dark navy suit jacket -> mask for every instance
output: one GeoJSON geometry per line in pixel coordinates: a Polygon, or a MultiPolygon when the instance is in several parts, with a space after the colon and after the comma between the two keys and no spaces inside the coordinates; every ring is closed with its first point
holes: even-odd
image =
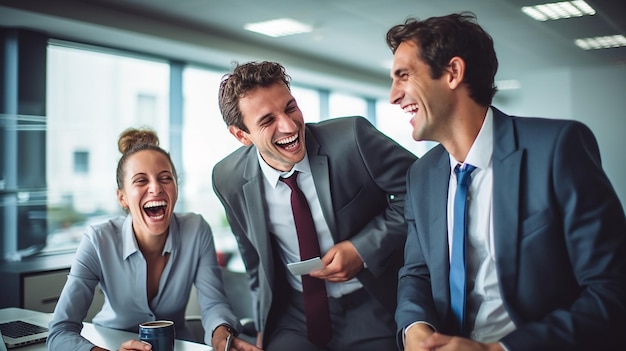
{"type": "MultiPolygon", "coordinates": [[[[504,304],[517,329],[501,340],[510,350],[550,350],[601,349],[601,344],[620,339],[626,325],[626,222],[622,205],[602,168],[597,143],[591,131],[580,122],[508,116],[494,108],[493,176],[493,217],[497,275],[504,304]]],[[[407,176],[407,197],[405,206],[408,234],[405,250],[405,266],[400,270],[396,319],[399,328],[397,341],[402,342],[402,329],[416,321],[429,322],[440,332],[451,335],[454,329],[449,294],[449,261],[447,233],[447,195],[450,172],[449,153],[439,144],[411,167],[407,176]]]]}

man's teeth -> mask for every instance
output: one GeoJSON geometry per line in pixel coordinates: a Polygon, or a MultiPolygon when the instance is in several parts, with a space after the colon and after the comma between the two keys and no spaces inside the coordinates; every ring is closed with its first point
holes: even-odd
{"type": "Polygon", "coordinates": [[[418,110],[418,105],[416,104],[411,104],[409,105],[408,105],[403,108],[404,112],[408,113],[412,113],[418,110]]]}
{"type": "Polygon", "coordinates": [[[277,144],[283,145],[288,144],[294,142],[297,138],[298,137],[297,135],[293,135],[293,136],[288,138],[276,141],[277,144]]]}
{"type": "Polygon", "coordinates": [[[167,202],[165,201],[150,201],[144,205],[144,208],[149,208],[153,207],[166,206],[167,204],[167,202]]]}

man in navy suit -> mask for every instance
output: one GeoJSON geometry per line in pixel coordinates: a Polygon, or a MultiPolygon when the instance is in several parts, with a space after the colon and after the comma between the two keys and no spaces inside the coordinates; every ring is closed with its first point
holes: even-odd
{"type": "Polygon", "coordinates": [[[626,325],[626,222],[622,205],[602,168],[598,146],[593,134],[584,124],[574,121],[508,116],[490,105],[495,92],[494,79],[498,64],[491,37],[478,25],[470,12],[420,20],[411,19],[388,30],[387,41],[394,55],[390,101],[410,114],[414,140],[429,140],[441,143],[412,165],[407,176],[406,220],[409,228],[405,250],[405,262],[399,273],[397,321],[399,346],[405,350],[598,350],[626,344],[621,335],[626,325]],[[454,210],[457,187],[456,165],[471,172],[465,212],[454,210]],[[452,299],[450,286],[457,286],[462,279],[449,276],[453,262],[464,262],[464,297],[460,308],[453,310],[457,294],[452,299]],[[465,236],[453,236],[456,219],[465,217],[465,236]],[[464,245],[465,261],[457,259],[454,248],[456,238],[464,245]]]}

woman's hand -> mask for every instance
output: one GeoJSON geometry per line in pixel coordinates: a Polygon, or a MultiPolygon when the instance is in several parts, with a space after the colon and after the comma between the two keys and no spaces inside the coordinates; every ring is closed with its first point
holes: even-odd
{"type": "Polygon", "coordinates": [[[149,343],[134,339],[133,340],[129,340],[121,344],[119,351],[148,351],[152,350],[152,346],[149,343]]]}

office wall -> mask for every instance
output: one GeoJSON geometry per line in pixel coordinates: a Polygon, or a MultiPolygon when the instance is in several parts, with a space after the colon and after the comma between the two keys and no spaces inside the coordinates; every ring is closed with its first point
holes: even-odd
{"type": "Polygon", "coordinates": [[[615,65],[571,67],[558,68],[550,70],[539,70],[520,74],[520,89],[501,91],[494,104],[508,114],[573,119],[583,122],[590,127],[598,140],[604,168],[614,187],[624,207],[626,203],[626,165],[624,151],[626,147],[626,64],[615,65]]]}
{"type": "Polygon", "coordinates": [[[620,197],[623,206],[626,206],[626,68],[626,64],[613,67],[590,67],[572,71],[572,111],[575,118],[587,124],[594,132],[598,140],[603,160],[603,165],[617,192],[620,197]]]}

